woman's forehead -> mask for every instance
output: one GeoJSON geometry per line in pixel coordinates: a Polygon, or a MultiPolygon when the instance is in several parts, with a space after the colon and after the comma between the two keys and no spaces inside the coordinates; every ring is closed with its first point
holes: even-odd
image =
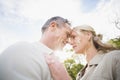
{"type": "Polygon", "coordinates": [[[74,35],[72,36],[77,35],[77,32],[74,30],[72,30],[71,35],[74,35]]]}
{"type": "Polygon", "coordinates": [[[73,34],[77,35],[78,34],[82,32],[79,30],[74,30],[73,28],[72,33],[73,34]]]}

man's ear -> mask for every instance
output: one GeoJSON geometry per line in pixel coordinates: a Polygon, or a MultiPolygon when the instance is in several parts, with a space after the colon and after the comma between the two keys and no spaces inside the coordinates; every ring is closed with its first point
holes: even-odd
{"type": "Polygon", "coordinates": [[[50,24],[51,27],[57,27],[57,22],[56,21],[52,21],[50,24]]]}
{"type": "Polygon", "coordinates": [[[53,31],[57,28],[57,24],[56,21],[52,21],[50,24],[49,28],[53,31]]]}

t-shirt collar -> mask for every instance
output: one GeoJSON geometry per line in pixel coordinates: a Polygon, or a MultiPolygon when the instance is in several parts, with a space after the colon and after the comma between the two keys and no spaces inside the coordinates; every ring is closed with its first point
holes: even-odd
{"type": "Polygon", "coordinates": [[[97,55],[94,57],[93,58],[88,64],[89,65],[94,65],[99,64],[99,63],[102,59],[104,57],[104,53],[103,55],[102,51],[99,51],[97,55]]]}

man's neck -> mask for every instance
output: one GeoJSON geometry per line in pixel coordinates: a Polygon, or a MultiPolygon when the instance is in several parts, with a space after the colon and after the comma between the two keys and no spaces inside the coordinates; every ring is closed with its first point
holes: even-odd
{"type": "Polygon", "coordinates": [[[51,44],[51,43],[47,41],[49,40],[44,39],[40,39],[40,42],[47,46],[49,48],[53,50],[54,50],[54,49],[51,44]]]}

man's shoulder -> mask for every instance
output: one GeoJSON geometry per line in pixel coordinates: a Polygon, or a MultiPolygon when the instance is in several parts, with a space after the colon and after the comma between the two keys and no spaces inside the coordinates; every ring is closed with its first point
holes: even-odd
{"type": "Polygon", "coordinates": [[[33,44],[30,42],[24,41],[20,41],[22,42],[17,42],[9,46],[8,48],[17,49],[24,49],[33,47],[33,44]]]}
{"type": "Polygon", "coordinates": [[[12,46],[16,47],[25,46],[30,46],[32,44],[30,42],[24,41],[20,41],[22,42],[17,42],[11,45],[12,46]]]}
{"type": "Polygon", "coordinates": [[[8,53],[12,55],[14,53],[19,53],[27,50],[32,48],[32,43],[23,41],[21,42],[17,42],[7,47],[1,54],[3,53],[7,53],[8,55],[8,53]]]}

